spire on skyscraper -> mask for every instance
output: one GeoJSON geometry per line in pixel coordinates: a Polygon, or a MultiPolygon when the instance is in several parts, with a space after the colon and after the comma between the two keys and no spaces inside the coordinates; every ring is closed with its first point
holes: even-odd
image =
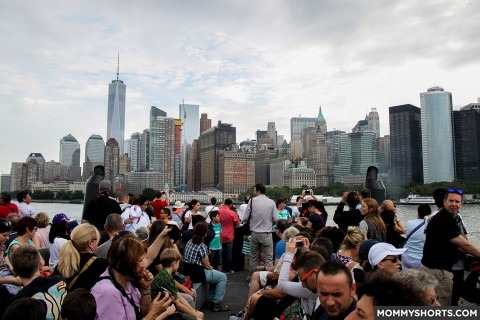
{"type": "Polygon", "coordinates": [[[119,79],[119,52],[117,52],[117,82],[119,79]]]}

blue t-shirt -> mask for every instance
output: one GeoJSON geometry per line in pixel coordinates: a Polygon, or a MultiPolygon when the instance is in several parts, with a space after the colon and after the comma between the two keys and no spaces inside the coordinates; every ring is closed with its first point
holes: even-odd
{"type": "Polygon", "coordinates": [[[221,231],[222,231],[220,223],[215,224],[211,223],[212,226],[215,233],[215,237],[213,239],[210,243],[209,248],[211,250],[218,250],[222,248],[221,241],[221,231]]]}
{"type": "Polygon", "coordinates": [[[278,241],[275,247],[275,259],[278,259],[285,253],[286,249],[286,245],[283,239],[279,240],[281,241],[278,241]]]}

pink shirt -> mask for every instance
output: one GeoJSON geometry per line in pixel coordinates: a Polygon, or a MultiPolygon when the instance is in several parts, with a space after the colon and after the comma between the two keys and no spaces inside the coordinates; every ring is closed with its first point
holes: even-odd
{"type": "Polygon", "coordinates": [[[222,243],[226,243],[234,241],[234,232],[235,226],[239,225],[240,221],[236,212],[230,209],[227,206],[223,205],[219,207],[220,223],[222,227],[221,238],[222,243]]]}
{"type": "MultiPolygon", "coordinates": [[[[92,295],[95,297],[97,308],[96,319],[109,320],[127,320],[136,319],[135,311],[130,303],[113,284],[110,280],[107,279],[97,282],[91,290],[92,295]]],[[[139,307],[141,296],[140,291],[129,282],[128,282],[125,290],[128,296],[131,296],[137,305],[139,307]]],[[[109,276],[108,269],[100,276],[109,276]]]]}

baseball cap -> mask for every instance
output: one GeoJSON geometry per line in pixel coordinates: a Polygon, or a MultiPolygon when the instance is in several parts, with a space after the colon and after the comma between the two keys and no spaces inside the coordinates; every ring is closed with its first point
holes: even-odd
{"type": "Polygon", "coordinates": [[[67,215],[63,213],[58,213],[60,214],[57,214],[53,217],[52,222],[53,224],[57,224],[63,222],[69,222],[70,220],[67,215]]]}
{"type": "Polygon", "coordinates": [[[368,255],[370,250],[372,246],[378,243],[380,243],[380,241],[373,239],[368,239],[370,240],[366,240],[360,245],[359,252],[359,258],[363,260],[368,260],[368,255]]]}
{"type": "Polygon", "coordinates": [[[133,205],[133,206],[129,208],[129,216],[132,218],[138,218],[142,216],[142,209],[137,205],[133,205]]]}
{"type": "Polygon", "coordinates": [[[374,267],[377,265],[388,256],[392,255],[395,256],[403,254],[403,253],[408,250],[406,248],[398,249],[394,247],[394,246],[388,243],[382,242],[375,244],[371,247],[369,252],[368,255],[368,259],[372,267],[374,267]]]}

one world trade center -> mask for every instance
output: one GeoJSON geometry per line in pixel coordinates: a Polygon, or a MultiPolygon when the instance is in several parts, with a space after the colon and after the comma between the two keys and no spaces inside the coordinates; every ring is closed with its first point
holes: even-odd
{"type": "MultiPolygon", "coordinates": [[[[117,71],[117,78],[109,84],[108,103],[107,132],[107,141],[111,138],[113,138],[118,142],[120,154],[124,154],[124,141],[125,119],[125,108],[126,86],[121,79],[119,81],[119,60],[118,58],[117,71]]],[[[128,153],[128,150],[125,151],[128,153]]]]}

